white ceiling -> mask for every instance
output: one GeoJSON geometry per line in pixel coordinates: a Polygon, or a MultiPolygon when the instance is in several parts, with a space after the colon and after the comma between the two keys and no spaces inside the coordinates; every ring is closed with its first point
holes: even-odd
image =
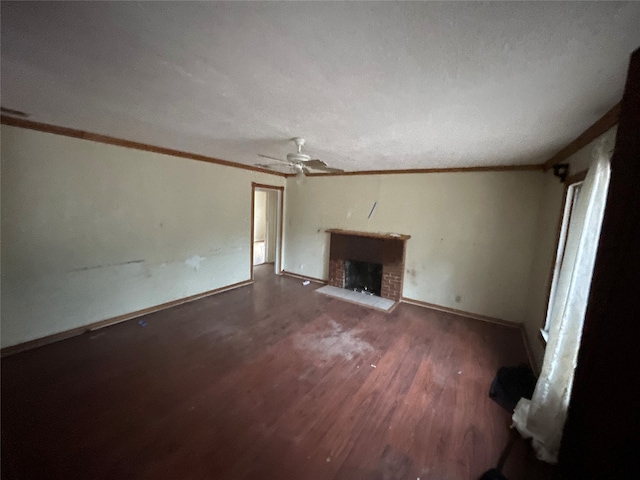
{"type": "Polygon", "coordinates": [[[30,113],[30,119],[249,164],[264,163],[256,153],[283,157],[294,145],[286,141],[296,135],[307,138],[308,153],[344,170],[428,168],[541,163],[573,139],[621,99],[629,56],[640,44],[640,3],[593,2],[430,3],[186,3],[93,3],[13,3],[1,2],[2,106],[30,113]]]}

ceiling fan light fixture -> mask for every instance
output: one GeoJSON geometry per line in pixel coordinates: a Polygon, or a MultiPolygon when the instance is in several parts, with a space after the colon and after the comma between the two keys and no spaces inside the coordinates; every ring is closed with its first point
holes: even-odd
{"type": "Polygon", "coordinates": [[[295,179],[296,177],[296,183],[299,185],[304,185],[306,182],[306,177],[304,172],[303,169],[300,169],[297,173],[295,179]]]}

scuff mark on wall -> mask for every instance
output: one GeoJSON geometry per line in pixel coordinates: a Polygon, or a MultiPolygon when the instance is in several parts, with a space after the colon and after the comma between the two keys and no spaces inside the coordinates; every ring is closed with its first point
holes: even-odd
{"type": "Polygon", "coordinates": [[[377,200],[373,205],[367,218],[370,219],[377,205],[377,200]]]}
{"type": "Polygon", "coordinates": [[[143,263],[145,260],[143,259],[141,260],[135,260],[124,262],[108,264],[97,265],[93,266],[83,267],[71,270],[71,272],[75,272],[92,270],[102,268],[109,267],[126,265],[143,263]]]}
{"type": "Polygon", "coordinates": [[[417,272],[415,268],[409,268],[411,269],[406,269],[406,272],[405,279],[408,279],[411,283],[413,285],[417,285],[417,282],[416,278],[417,276],[417,272]]]}
{"type": "Polygon", "coordinates": [[[202,262],[202,261],[206,259],[205,257],[202,257],[196,254],[185,261],[185,264],[191,267],[196,271],[198,271],[202,262]]]}

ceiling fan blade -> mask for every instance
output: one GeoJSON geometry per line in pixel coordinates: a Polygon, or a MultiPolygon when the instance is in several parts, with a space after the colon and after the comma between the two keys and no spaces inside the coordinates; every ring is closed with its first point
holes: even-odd
{"type": "Polygon", "coordinates": [[[253,164],[256,166],[262,168],[268,169],[273,171],[282,172],[286,173],[288,171],[292,171],[292,168],[289,164],[289,166],[277,164],[253,164]]]}
{"type": "Polygon", "coordinates": [[[311,168],[318,168],[327,167],[326,163],[318,159],[314,159],[303,162],[304,165],[311,168]]]}
{"type": "Polygon", "coordinates": [[[313,167],[313,169],[329,173],[343,173],[344,171],[345,170],[328,167],[313,167]]]}
{"type": "Polygon", "coordinates": [[[343,172],[345,170],[333,168],[327,166],[326,163],[318,159],[314,159],[306,162],[304,162],[304,166],[312,169],[326,172],[335,173],[343,172]]]}
{"type": "Polygon", "coordinates": [[[291,163],[287,160],[284,160],[269,156],[261,154],[257,154],[259,157],[276,161],[289,164],[291,163]]]}

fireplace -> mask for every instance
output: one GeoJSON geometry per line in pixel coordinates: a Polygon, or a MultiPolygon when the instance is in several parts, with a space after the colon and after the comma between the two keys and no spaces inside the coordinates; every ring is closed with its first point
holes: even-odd
{"type": "Polygon", "coordinates": [[[401,300],[402,294],[406,241],[411,237],[407,235],[360,232],[332,229],[327,231],[331,234],[329,262],[329,285],[368,292],[396,301],[401,300]]]}

